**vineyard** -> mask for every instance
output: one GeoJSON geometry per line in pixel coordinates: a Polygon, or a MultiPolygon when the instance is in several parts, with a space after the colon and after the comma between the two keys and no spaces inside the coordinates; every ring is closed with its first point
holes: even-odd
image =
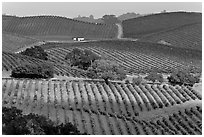
{"type": "Polygon", "coordinates": [[[182,26],[178,28],[171,30],[157,33],[143,36],[140,40],[142,41],[146,41],[158,43],[162,41],[164,41],[168,43],[172,46],[181,47],[189,49],[194,49],[202,51],[202,24],[200,23],[195,23],[197,24],[192,24],[184,26],[182,26]]]}
{"type": "Polygon", "coordinates": [[[55,40],[60,39],[61,41],[63,37],[64,40],[69,40],[73,37],[84,37],[87,39],[92,39],[97,38],[101,39],[106,38],[115,38],[116,36],[117,30],[117,26],[111,25],[99,24],[84,22],[79,21],[63,17],[53,16],[32,16],[28,17],[16,17],[11,19],[4,24],[2,30],[6,32],[23,35],[26,36],[31,36],[38,39],[45,40],[55,40]]]}
{"type": "Polygon", "coordinates": [[[41,114],[59,123],[72,122],[82,132],[95,135],[97,134],[104,135],[118,134],[127,135],[137,134],[154,135],[163,135],[167,134],[170,135],[181,134],[183,135],[188,134],[192,135],[197,134],[202,134],[202,95],[190,87],[181,86],[159,85],[153,85],[147,84],[138,86],[131,84],[118,83],[112,82],[108,85],[104,82],[94,81],[90,82],[82,81],[38,80],[22,79],[2,79],[2,105],[8,107],[14,106],[22,110],[26,114],[33,112],[37,114],[41,114]]]}
{"type": "MultiPolygon", "coordinates": [[[[95,47],[104,49],[109,50],[119,51],[123,52],[127,52],[127,54],[143,54],[147,56],[153,56],[160,59],[166,59],[171,60],[178,63],[183,64],[186,66],[192,65],[201,68],[202,58],[202,52],[198,50],[186,49],[180,47],[166,46],[162,44],[147,42],[134,41],[114,40],[104,40],[102,41],[85,42],[81,43],[47,43],[41,46],[44,50],[48,50],[52,48],[65,48],[67,49],[75,47],[95,47]]],[[[131,55],[128,56],[131,57],[131,55]]]]}
{"type": "Polygon", "coordinates": [[[15,52],[22,48],[29,46],[27,45],[32,45],[38,42],[38,41],[39,40],[28,37],[17,35],[5,32],[3,32],[2,35],[2,50],[8,52],[15,52]]]}
{"type": "Polygon", "coordinates": [[[4,52],[2,52],[2,70],[9,71],[13,70],[14,68],[19,66],[25,63],[31,64],[38,65],[42,63],[49,63],[54,66],[54,73],[57,75],[61,75],[71,77],[85,77],[85,75],[82,70],[79,70],[75,68],[70,67],[66,65],[59,64],[50,62],[51,61],[46,61],[38,59],[23,55],[10,53],[4,52]]]}
{"type": "Polygon", "coordinates": [[[80,46],[80,47],[58,48],[54,48],[48,49],[46,51],[49,57],[48,57],[51,62],[57,63],[66,64],[66,62],[65,57],[67,53],[72,51],[74,48],[78,48],[83,50],[86,49],[87,49],[93,52],[102,57],[106,58],[110,60],[114,60],[115,61],[122,66],[127,70],[130,70],[134,72],[135,73],[146,73],[150,72],[155,69],[167,73],[171,72],[173,69],[180,68],[186,68],[189,66],[184,65],[181,63],[174,61],[171,60],[167,58],[162,58],[156,57],[152,55],[148,55],[137,52],[131,53],[133,52],[115,50],[106,48],[96,47],[85,47],[80,46]]]}
{"type": "MultiPolygon", "coordinates": [[[[122,22],[124,34],[124,37],[131,38],[140,38],[146,35],[147,35],[164,31],[171,30],[171,29],[180,27],[185,25],[197,23],[202,23],[202,15],[201,13],[181,12],[171,12],[169,13],[162,13],[150,15],[145,16],[132,19],[126,20],[122,22]]],[[[198,28],[201,29],[203,28],[198,28]]]]}

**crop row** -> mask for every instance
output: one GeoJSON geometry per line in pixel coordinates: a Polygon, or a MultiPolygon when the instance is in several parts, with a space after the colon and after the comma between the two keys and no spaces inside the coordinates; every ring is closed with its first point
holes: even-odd
{"type": "Polygon", "coordinates": [[[82,36],[87,38],[91,37],[102,38],[114,38],[116,35],[117,31],[117,27],[113,25],[101,25],[103,24],[97,25],[95,24],[82,22],[65,18],[46,16],[41,16],[37,17],[31,17],[13,18],[3,29],[4,31],[23,35],[58,35],[62,36],[66,35],[75,36],[82,36]]]}
{"type": "Polygon", "coordinates": [[[189,25],[184,27],[178,28],[177,29],[163,32],[150,35],[145,36],[140,40],[145,41],[154,42],[158,42],[162,40],[169,43],[173,46],[181,47],[189,49],[193,49],[200,50],[202,49],[202,24],[192,24],[194,25],[189,25]]]}
{"type": "Polygon", "coordinates": [[[53,63],[51,62],[38,59],[23,55],[10,53],[4,52],[2,54],[2,69],[7,71],[11,71],[12,70],[16,67],[20,66],[25,63],[31,64],[34,65],[38,65],[44,63],[49,63],[54,66],[54,73],[57,75],[62,75],[74,77],[85,77],[85,74],[80,70],[73,68],[70,67],[66,65],[67,66],[57,63],[53,63]]]}
{"type": "Polygon", "coordinates": [[[98,112],[106,112],[112,115],[116,114],[127,117],[133,117],[138,116],[140,112],[150,111],[167,107],[173,106],[177,104],[181,104],[191,100],[201,100],[202,96],[190,87],[181,86],[159,85],[142,85],[138,86],[130,84],[118,83],[111,83],[108,85],[103,82],[88,82],[54,81],[32,80],[3,79],[2,88],[3,86],[2,94],[3,92],[3,100],[7,102],[10,101],[10,103],[14,100],[19,100],[19,96],[23,96],[22,95],[22,87],[27,87],[24,92],[28,93],[32,93],[32,98],[36,92],[37,97],[36,101],[40,101],[46,96],[46,101],[54,105],[58,105],[68,109],[73,108],[74,110],[81,109],[92,110],[98,112]]]}
{"type": "MultiPolygon", "coordinates": [[[[174,61],[172,61],[166,58],[161,58],[136,52],[137,53],[127,52],[129,51],[124,52],[122,51],[103,48],[97,47],[76,47],[82,49],[86,49],[90,50],[95,53],[106,58],[113,60],[117,62],[122,66],[128,70],[133,70],[133,72],[138,72],[143,73],[152,71],[153,69],[157,69],[163,72],[171,72],[173,69],[178,68],[183,68],[187,67],[182,64],[174,61]]],[[[46,52],[47,52],[49,56],[49,60],[56,63],[59,62],[63,64],[65,64],[67,63],[65,59],[64,59],[67,53],[71,51],[73,48],[74,47],[66,48],[62,48],[58,47],[60,48],[55,48],[47,49],[46,52]]]]}
{"type": "MultiPolygon", "coordinates": [[[[163,97],[159,101],[159,97],[157,93],[152,94],[153,92],[149,90],[149,96],[145,90],[146,86],[138,87],[131,85],[131,87],[135,89],[134,92],[128,91],[128,87],[124,89],[126,85],[112,84],[109,86],[102,83],[71,82],[61,81],[26,80],[6,79],[2,79],[2,105],[8,107],[15,106],[20,109],[22,109],[25,114],[32,113],[42,114],[59,123],[71,122],[77,126],[80,131],[90,134],[128,134],[194,134],[201,134],[202,126],[202,107],[197,106],[197,107],[189,109],[179,110],[179,113],[157,120],[145,121],[140,119],[136,116],[131,117],[127,115],[122,115],[120,114],[133,111],[132,107],[135,107],[135,112],[141,111],[138,104],[140,103],[135,100],[139,100],[144,103],[145,97],[150,110],[154,110],[153,104],[158,105],[160,101],[163,107],[165,108],[163,100],[168,100],[163,93],[163,91],[159,91],[163,97]],[[137,98],[133,97],[138,94],[137,98]],[[149,98],[152,97],[152,100],[149,98]]],[[[194,92],[192,96],[198,96],[194,92]]],[[[173,98],[169,96],[174,102],[176,102],[173,98]]],[[[147,109],[146,105],[142,107],[147,109]]]]}

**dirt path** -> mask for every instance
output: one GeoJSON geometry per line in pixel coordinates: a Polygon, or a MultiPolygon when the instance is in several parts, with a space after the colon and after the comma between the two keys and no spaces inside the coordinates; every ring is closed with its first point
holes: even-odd
{"type": "Polygon", "coordinates": [[[123,38],[123,28],[121,24],[122,23],[118,23],[116,24],[118,28],[118,30],[117,39],[126,40],[133,41],[137,41],[139,39],[129,38],[123,38]]]}
{"type": "Polygon", "coordinates": [[[118,28],[118,33],[117,38],[120,39],[122,38],[123,34],[123,29],[121,24],[116,24],[118,28]]]}

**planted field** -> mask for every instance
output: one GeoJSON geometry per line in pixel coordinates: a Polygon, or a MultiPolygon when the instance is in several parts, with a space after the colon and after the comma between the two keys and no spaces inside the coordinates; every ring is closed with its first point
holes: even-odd
{"type": "Polygon", "coordinates": [[[67,53],[71,51],[72,49],[77,48],[83,49],[87,49],[97,54],[110,60],[113,60],[117,62],[122,66],[128,70],[132,69],[134,72],[141,73],[149,72],[153,70],[153,69],[157,69],[164,72],[169,72],[174,69],[177,68],[183,68],[187,67],[180,63],[173,61],[172,61],[167,58],[161,58],[150,55],[143,54],[138,52],[134,52],[134,53],[126,51],[127,52],[122,51],[104,48],[98,47],[85,47],[80,46],[80,47],[58,48],[57,47],[55,48],[47,49],[46,52],[48,53],[49,57],[48,57],[50,61],[56,63],[60,63],[65,64],[66,62],[66,60],[64,59],[67,53]]]}
{"type": "Polygon", "coordinates": [[[70,122],[76,125],[79,130],[91,134],[103,134],[107,135],[114,134],[122,134],[126,135],[137,134],[197,134],[202,134],[202,106],[201,108],[202,97],[199,93],[191,89],[191,90],[186,87],[163,85],[144,85],[138,86],[130,84],[114,83],[113,82],[108,85],[103,82],[94,81],[90,82],[80,81],[64,81],[56,80],[56,81],[20,79],[2,79],[2,105],[8,107],[15,106],[27,114],[31,112],[44,115],[59,123],[70,122]],[[153,114],[144,118],[148,113],[153,114]],[[158,113],[157,111],[161,111],[163,113],[158,113]]]}
{"type": "Polygon", "coordinates": [[[18,51],[18,50],[23,48],[29,45],[32,45],[38,42],[38,41],[39,40],[28,37],[17,35],[9,33],[3,32],[2,37],[2,50],[8,52],[14,52],[18,51]]]}
{"type": "Polygon", "coordinates": [[[141,38],[140,40],[142,41],[146,41],[158,43],[162,43],[162,41],[164,45],[166,41],[167,43],[165,44],[169,44],[171,46],[182,47],[188,49],[193,49],[202,51],[202,24],[200,23],[195,23],[197,24],[192,24],[179,27],[175,29],[170,30],[157,33],[153,34],[146,35],[141,38]]]}
{"type": "MultiPolygon", "coordinates": [[[[202,51],[189,49],[185,49],[180,47],[166,46],[162,44],[146,42],[142,42],[136,41],[137,42],[132,41],[118,40],[104,40],[102,41],[85,42],[79,43],[47,43],[41,46],[44,50],[48,50],[52,48],[56,48],[56,51],[58,48],[67,49],[71,49],[75,47],[80,47],[101,48],[105,50],[112,51],[116,51],[123,52],[123,53],[127,52],[128,58],[129,57],[133,56],[128,54],[135,54],[135,57],[138,53],[143,55],[160,59],[165,59],[182,64],[186,66],[195,66],[201,68],[202,60],[202,51]]],[[[54,52],[50,51],[51,54],[54,54],[54,52]]],[[[138,60],[134,60],[135,63],[138,60]]]]}
{"type": "Polygon", "coordinates": [[[70,67],[66,65],[64,65],[57,63],[53,63],[49,61],[46,61],[38,59],[23,55],[10,53],[4,52],[2,54],[2,70],[9,71],[10,71],[16,67],[17,67],[25,63],[31,64],[38,65],[41,63],[49,63],[54,66],[54,73],[57,75],[63,75],[73,77],[85,77],[82,70],[80,70],[70,67]]]}
{"type": "Polygon", "coordinates": [[[202,15],[201,13],[181,12],[172,12],[168,13],[162,13],[150,15],[145,16],[132,19],[126,20],[122,22],[124,34],[124,37],[131,38],[140,38],[146,35],[160,32],[170,30],[174,28],[177,28],[184,25],[196,23],[202,23],[202,15]]]}
{"type": "Polygon", "coordinates": [[[3,31],[22,35],[36,37],[42,40],[43,40],[44,35],[46,40],[50,37],[55,36],[54,39],[57,40],[58,36],[61,39],[59,36],[67,36],[63,39],[66,40],[70,40],[72,36],[73,37],[97,38],[115,38],[116,36],[117,30],[117,26],[113,25],[97,24],[93,23],[83,22],[63,17],[55,16],[32,16],[28,17],[17,17],[13,18],[9,21],[5,22],[8,24],[4,25],[3,23],[3,27],[2,29],[3,31]]]}

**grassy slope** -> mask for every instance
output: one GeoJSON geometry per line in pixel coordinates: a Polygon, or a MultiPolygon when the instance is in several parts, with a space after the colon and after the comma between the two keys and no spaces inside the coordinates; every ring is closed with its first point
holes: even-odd
{"type": "Polygon", "coordinates": [[[3,24],[3,31],[13,33],[44,39],[44,35],[46,40],[48,39],[52,39],[52,41],[55,37],[55,40],[61,37],[64,37],[64,40],[70,39],[72,37],[77,36],[81,36],[87,38],[113,38],[116,36],[117,30],[117,26],[113,26],[101,24],[95,25],[97,24],[83,22],[70,19],[64,17],[52,16],[32,16],[30,17],[18,17],[10,19],[10,21],[5,22],[6,24],[7,25],[3,24]]]}
{"type": "Polygon", "coordinates": [[[161,44],[152,43],[148,42],[135,42],[131,41],[115,40],[110,40],[106,41],[89,42],[81,43],[62,43],[64,44],[49,43],[42,46],[45,50],[46,49],[57,47],[67,47],[78,46],[76,47],[83,46],[96,46],[110,49],[133,52],[139,52],[144,54],[151,55],[159,57],[163,57],[168,58],[177,62],[195,65],[201,67],[202,61],[202,52],[197,50],[192,50],[175,47],[164,46],[161,44]]]}
{"type": "Polygon", "coordinates": [[[194,13],[179,12],[175,12],[171,13],[163,13],[151,15],[146,16],[127,20],[122,23],[123,25],[124,37],[131,38],[143,38],[141,39],[145,41],[145,40],[155,42],[159,42],[154,40],[165,40],[168,42],[177,41],[176,43],[172,43],[174,47],[175,46],[183,47],[192,49],[197,49],[201,50],[202,49],[201,40],[202,32],[201,34],[202,26],[200,25],[202,22],[202,14],[200,13],[194,13]],[[190,47],[192,43],[198,43],[198,44],[192,47],[190,47]],[[197,24],[199,25],[193,26],[187,26],[193,24],[197,24]],[[186,41],[188,44],[182,44],[180,43],[185,43],[186,41]],[[193,34],[194,38],[190,38],[193,34]],[[173,36],[174,34],[178,36],[174,37],[173,36]],[[189,27],[193,27],[192,28],[191,31],[189,27]],[[152,36],[153,38],[150,37],[152,36]],[[168,40],[171,39],[170,41],[168,40]]]}

